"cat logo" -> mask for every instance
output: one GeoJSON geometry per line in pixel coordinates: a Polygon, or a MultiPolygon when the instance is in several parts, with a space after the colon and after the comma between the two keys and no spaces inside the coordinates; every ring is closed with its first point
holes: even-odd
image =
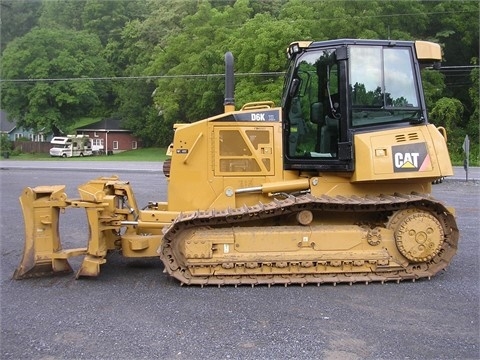
{"type": "Polygon", "coordinates": [[[414,144],[402,145],[392,147],[392,151],[394,172],[426,171],[431,170],[431,162],[427,150],[425,143],[418,143],[414,144]]]}
{"type": "Polygon", "coordinates": [[[417,169],[418,167],[418,161],[419,153],[395,153],[394,159],[396,168],[413,169],[417,169]]]}

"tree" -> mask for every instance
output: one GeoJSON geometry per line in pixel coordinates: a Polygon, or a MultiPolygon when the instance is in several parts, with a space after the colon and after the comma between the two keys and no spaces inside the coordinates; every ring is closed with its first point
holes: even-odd
{"type": "Polygon", "coordinates": [[[444,81],[445,77],[440,71],[429,69],[423,69],[421,73],[425,99],[428,110],[432,109],[435,103],[443,96],[446,87],[444,81]]]}
{"type": "Polygon", "coordinates": [[[113,82],[113,88],[116,96],[115,105],[115,115],[121,118],[123,125],[133,131],[135,135],[141,137],[143,144],[147,146],[160,145],[167,145],[171,141],[172,131],[171,124],[165,125],[163,119],[162,113],[154,104],[152,95],[156,87],[154,81],[144,78],[150,75],[159,75],[149,71],[149,64],[155,60],[155,51],[161,52],[166,43],[166,38],[178,32],[183,17],[195,13],[196,4],[189,0],[177,1],[164,1],[160,2],[152,0],[146,3],[147,11],[150,15],[145,20],[139,19],[134,19],[130,21],[123,27],[120,36],[110,38],[106,48],[106,54],[109,61],[114,67],[117,76],[131,77],[133,79],[113,82]]]}
{"type": "Polygon", "coordinates": [[[442,126],[447,130],[448,136],[448,142],[450,153],[454,161],[460,161],[462,152],[461,147],[465,133],[464,129],[462,129],[462,118],[464,110],[464,107],[458,99],[443,97],[438,100],[430,113],[431,122],[438,126],[442,126]]]}
{"type": "Polygon", "coordinates": [[[10,153],[13,149],[13,143],[9,138],[7,134],[0,134],[0,152],[3,157],[8,157],[10,153]]]}
{"type": "Polygon", "coordinates": [[[82,18],[84,29],[90,32],[98,35],[103,45],[106,45],[111,38],[119,38],[122,28],[130,21],[134,19],[143,18],[147,16],[147,4],[142,0],[118,0],[114,1],[92,0],[87,0],[83,9],[82,18]]]}
{"type": "Polygon", "coordinates": [[[85,0],[50,0],[42,2],[42,7],[40,11],[39,26],[43,28],[60,28],[76,30],[83,30],[82,13],[83,13],[86,2],[85,0]]]}
{"type": "Polygon", "coordinates": [[[431,117],[435,119],[435,124],[441,126],[445,127],[449,131],[454,131],[461,123],[462,116],[463,112],[463,106],[461,102],[457,99],[443,97],[437,101],[434,107],[431,112],[431,117]]]}
{"type": "Polygon", "coordinates": [[[286,61],[286,46],[294,40],[308,38],[307,34],[303,33],[302,29],[287,19],[277,19],[263,12],[246,21],[242,28],[235,32],[229,40],[229,47],[236,59],[235,67],[238,73],[254,73],[254,75],[238,77],[236,88],[236,102],[240,107],[247,102],[264,100],[273,101],[278,105],[280,104],[281,94],[286,61]],[[254,41],[243,41],[247,38],[256,40],[254,41]],[[273,75],[269,73],[279,73],[283,75],[273,75]]]}
{"type": "Polygon", "coordinates": [[[37,25],[38,19],[38,12],[42,5],[42,1],[20,0],[1,0],[0,5],[1,24],[0,33],[0,50],[2,53],[7,44],[14,39],[22,36],[28,32],[37,25]]]}
{"type": "Polygon", "coordinates": [[[101,55],[103,49],[98,38],[94,35],[70,30],[44,29],[35,29],[24,36],[9,43],[3,54],[1,64],[2,78],[1,89],[2,93],[1,106],[16,120],[18,125],[36,130],[41,129],[52,131],[56,129],[64,129],[80,117],[89,115],[101,108],[108,89],[108,84],[92,79],[98,77],[104,77],[110,74],[109,65],[101,55]]]}
{"type": "Polygon", "coordinates": [[[472,140],[471,144],[471,148],[473,156],[471,159],[472,163],[479,163],[480,152],[479,145],[480,140],[479,136],[480,120],[479,107],[480,109],[480,96],[479,91],[480,87],[479,80],[479,75],[478,58],[474,58],[471,62],[476,67],[472,70],[470,75],[471,77],[472,85],[469,92],[471,98],[473,110],[466,128],[468,134],[472,140]]]}
{"type": "Polygon", "coordinates": [[[165,47],[157,47],[153,56],[153,60],[147,70],[148,75],[162,76],[166,77],[158,80],[154,98],[156,107],[163,116],[162,129],[168,132],[161,136],[164,140],[171,137],[173,122],[191,122],[220,113],[223,109],[223,78],[211,74],[223,74],[224,68],[224,53],[228,50],[227,39],[250,16],[251,10],[248,6],[248,1],[240,0],[232,6],[227,6],[221,11],[213,7],[207,2],[200,4],[196,13],[185,17],[182,22],[183,32],[173,33],[165,40],[165,47]],[[187,77],[188,73],[196,77],[187,77]]]}
{"type": "Polygon", "coordinates": [[[472,58],[478,57],[479,51],[480,9],[480,5],[478,1],[441,1],[439,2],[425,2],[425,5],[431,14],[429,30],[432,38],[437,42],[442,44],[444,59],[442,63],[446,86],[443,96],[459,99],[465,106],[464,119],[466,123],[471,115],[474,108],[471,103],[471,99],[469,95],[470,81],[470,69],[461,67],[467,66],[472,58]]]}

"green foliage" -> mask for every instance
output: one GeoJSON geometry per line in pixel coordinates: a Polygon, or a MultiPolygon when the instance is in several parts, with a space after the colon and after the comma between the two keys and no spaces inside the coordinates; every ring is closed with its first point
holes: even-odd
{"type": "Polygon", "coordinates": [[[435,105],[430,114],[431,121],[437,125],[445,127],[447,131],[451,131],[456,130],[462,121],[463,107],[462,103],[457,99],[443,97],[437,101],[435,105]]]}
{"type": "Polygon", "coordinates": [[[9,43],[2,56],[1,70],[3,79],[14,80],[19,79],[19,82],[2,82],[2,90],[1,106],[8,112],[11,117],[16,119],[19,126],[36,130],[44,129],[48,131],[58,128],[64,128],[81,116],[86,116],[96,108],[101,107],[103,98],[108,90],[108,85],[103,82],[97,82],[92,79],[75,81],[55,80],[62,79],[104,76],[110,74],[109,65],[101,55],[102,47],[97,37],[89,33],[63,29],[42,29],[38,28],[9,43]],[[40,81],[29,82],[25,79],[45,79],[40,81]]]}
{"type": "MultiPolygon", "coordinates": [[[[480,165],[480,148],[479,144],[480,136],[479,132],[480,128],[480,116],[479,112],[480,104],[479,105],[480,99],[479,89],[480,91],[479,75],[480,69],[477,67],[471,71],[470,77],[472,82],[472,85],[469,90],[470,97],[472,102],[472,106],[473,110],[469,119],[466,129],[466,131],[469,136],[471,140],[471,145],[470,164],[480,165]]],[[[471,62],[472,64],[478,66],[478,58],[473,58],[471,62]]]]}
{"type": "Polygon", "coordinates": [[[62,28],[75,30],[79,31],[83,30],[82,14],[85,6],[86,1],[70,0],[50,0],[48,1],[43,1],[39,19],[39,25],[43,28],[62,28]]]}
{"type": "Polygon", "coordinates": [[[436,102],[441,98],[444,93],[446,85],[445,84],[445,76],[438,71],[429,69],[424,69],[421,73],[425,99],[428,111],[430,111],[436,102]]]}
{"type": "Polygon", "coordinates": [[[10,152],[13,148],[13,143],[6,134],[1,134],[0,137],[0,151],[2,154],[6,152],[10,152]]]}
{"type": "Polygon", "coordinates": [[[38,21],[38,14],[42,5],[42,1],[20,0],[1,0],[0,5],[0,13],[1,17],[0,26],[0,51],[2,54],[7,44],[16,38],[24,35],[37,25],[38,21]]]}
{"type": "Polygon", "coordinates": [[[147,17],[148,7],[144,0],[114,1],[92,0],[86,0],[82,14],[83,28],[91,33],[97,34],[104,45],[113,38],[118,38],[123,28],[130,20],[147,17]]]}
{"type": "Polygon", "coordinates": [[[447,131],[447,141],[449,149],[453,159],[457,161],[462,157],[463,151],[462,146],[465,135],[465,130],[462,126],[462,117],[464,110],[463,104],[457,99],[443,97],[436,102],[435,105],[430,113],[430,121],[436,125],[444,127],[447,131]]]}
{"type": "Polygon", "coordinates": [[[182,22],[183,26],[183,32],[176,34],[172,34],[166,39],[166,48],[159,48],[155,50],[154,60],[147,69],[149,74],[160,74],[168,77],[158,81],[154,98],[157,109],[162,115],[164,125],[171,129],[174,122],[192,122],[221,112],[223,101],[223,79],[210,74],[223,73],[223,55],[226,50],[225,42],[229,35],[235,31],[235,25],[240,26],[243,21],[247,19],[251,10],[244,1],[237,1],[233,7],[227,7],[223,13],[214,8],[207,2],[200,4],[196,13],[185,17],[182,22]],[[185,74],[205,75],[202,77],[181,77],[185,74]]]}

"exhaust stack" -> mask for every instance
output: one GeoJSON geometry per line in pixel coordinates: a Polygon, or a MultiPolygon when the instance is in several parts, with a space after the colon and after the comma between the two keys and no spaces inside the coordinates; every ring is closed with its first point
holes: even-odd
{"type": "Polygon", "coordinates": [[[228,112],[235,111],[234,88],[234,58],[232,52],[227,52],[225,55],[225,90],[224,109],[224,113],[228,112]]]}

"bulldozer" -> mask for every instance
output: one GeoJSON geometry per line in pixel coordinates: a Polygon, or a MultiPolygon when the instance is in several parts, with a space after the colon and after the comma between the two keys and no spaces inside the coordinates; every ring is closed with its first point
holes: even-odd
{"type": "Polygon", "coordinates": [[[292,42],[287,49],[288,61],[280,107],[269,101],[247,103],[238,111],[235,106],[233,56],[229,51],[225,56],[225,97],[223,113],[197,122],[174,125],[174,139],[168,150],[169,159],[162,165],[167,180],[167,201],[151,201],[143,208],[138,207],[131,184],[114,176],[97,178],[79,186],[79,198],[67,197],[64,185],[42,186],[24,189],[20,199],[25,225],[25,244],[23,256],[13,276],[17,279],[74,272],[68,260],[75,256],[84,256],[76,274],[77,278],[98,276],[110,252],[116,251],[129,258],[159,257],[164,265],[164,272],[178,280],[181,285],[289,285],[386,282],[430,278],[447,267],[456,252],[459,235],[454,210],[431,196],[432,181],[453,174],[446,142],[446,130],[428,122],[420,69],[438,65],[443,55],[437,43],[422,41],[340,39],[336,40],[292,42]],[[59,214],[70,208],[85,208],[89,228],[87,247],[63,249],[59,233],[59,214]]]}

